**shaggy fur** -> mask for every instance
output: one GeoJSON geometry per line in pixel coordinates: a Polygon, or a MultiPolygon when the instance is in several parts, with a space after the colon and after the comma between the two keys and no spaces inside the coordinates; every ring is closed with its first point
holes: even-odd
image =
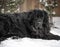
{"type": "Polygon", "coordinates": [[[20,13],[10,14],[0,14],[0,41],[5,40],[5,39],[13,36],[17,36],[12,38],[14,39],[15,38],[21,37],[20,38],[28,37],[31,38],[38,38],[47,39],[51,39],[60,40],[60,37],[56,35],[51,34],[50,31],[49,22],[47,13],[45,11],[37,10],[32,10],[32,11],[20,13]]]}

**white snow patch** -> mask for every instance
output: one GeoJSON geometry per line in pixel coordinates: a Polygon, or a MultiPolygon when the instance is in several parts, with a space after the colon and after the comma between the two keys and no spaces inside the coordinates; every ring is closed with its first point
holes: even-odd
{"type": "Polygon", "coordinates": [[[36,39],[25,38],[21,39],[14,39],[14,40],[10,38],[11,39],[6,40],[2,42],[1,41],[0,47],[60,47],[60,41],[54,40],[48,40],[36,39]]]}
{"type": "Polygon", "coordinates": [[[55,27],[58,27],[56,28],[51,28],[51,31],[50,32],[56,35],[59,35],[60,37],[60,17],[53,17],[53,22],[55,27]]]}

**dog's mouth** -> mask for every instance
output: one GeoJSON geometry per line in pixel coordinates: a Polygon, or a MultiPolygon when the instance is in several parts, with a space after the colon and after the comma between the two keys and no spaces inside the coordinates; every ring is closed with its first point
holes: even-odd
{"type": "Polygon", "coordinates": [[[43,30],[42,28],[38,27],[33,27],[32,25],[33,30],[34,30],[33,34],[37,36],[36,37],[40,36],[38,37],[44,37],[43,30]]]}
{"type": "Polygon", "coordinates": [[[43,22],[41,21],[35,21],[33,25],[32,26],[33,29],[35,33],[35,35],[43,36],[43,25],[42,27],[43,22]]]}

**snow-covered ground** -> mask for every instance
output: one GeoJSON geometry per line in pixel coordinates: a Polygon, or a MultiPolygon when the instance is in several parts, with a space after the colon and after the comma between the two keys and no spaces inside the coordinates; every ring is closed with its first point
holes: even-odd
{"type": "MultiPolygon", "coordinates": [[[[18,39],[14,39],[14,40],[10,38],[8,38],[8,39],[0,43],[0,47],[60,47],[60,39],[59,41],[55,40],[48,40],[36,39],[25,38],[21,39],[22,38],[18,39]]],[[[51,33],[55,34],[60,36],[60,17],[55,17],[54,19],[53,17],[54,25],[56,27],[58,28],[52,28],[51,29],[51,33]]]]}
{"type": "Polygon", "coordinates": [[[53,17],[53,21],[54,25],[53,26],[57,28],[51,28],[51,33],[55,34],[60,36],[60,17],[53,17]]]}

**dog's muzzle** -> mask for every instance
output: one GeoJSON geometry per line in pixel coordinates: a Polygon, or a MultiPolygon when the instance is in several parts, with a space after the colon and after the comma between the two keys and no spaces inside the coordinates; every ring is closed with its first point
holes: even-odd
{"type": "Polygon", "coordinates": [[[34,23],[36,24],[34,25],[37,30],[41,30],[43,28],[42,23],[43,25],[43,21],[42,20],[38,20],[34,23]]]}

